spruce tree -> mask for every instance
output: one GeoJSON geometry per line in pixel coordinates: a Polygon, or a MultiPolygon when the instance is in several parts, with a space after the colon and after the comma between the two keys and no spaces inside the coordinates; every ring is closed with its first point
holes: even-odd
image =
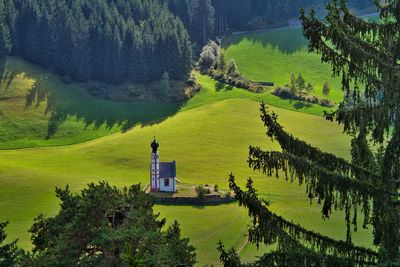
{"type": "Polygon", "coordinates": [[[197,32],[195,41],[203,45],[206,44],[209,39],[213,37],[214,30],[215,16],[215,10],[211,3],[211,0],[193,0],[192,8],[193,16],[192,28],[192,32],[197,32]]]}
{"type": "Polygon", "coordinates": [[[326,80],[323,86],[323,90],[322,91],[325,96],[328,96],[330,92],[330,89],[329,84],[326,80]]]}
{"type": "Polygon", "coordinates": [[[8,224],[8,222],[4,223],[0,223],[0,266],[16,266],[17,260],[18,262],[18,257],[20,253],[20,251],[17,247],[17,241],[14,241],[10,243],[4,244],[4,242],[7,236],[5,232],[5,229],[8,224]]]}
{"type": "MultiPolygon", "coordinates": [[[[116,0],[76,1],[61,0],[57,1],[37,0],[0,0],[0,54],[9,53],[12,44],[12,54],[37,63],[53,70],[62,75],[68,75],[77,80],[85,81],[91,79],[120,84],[126,82],[147,82],[161,79],[162,73],[168,71],[172,79],[185,79],[191,68],[191,44],[187,31],[182,22],[169,11],[166,5],[162,5],[160,0],[134,0],[120,1],[116,0]]],[[[175,2],[179,8],[180,16],[185,17],[188,24],[188,9],[187,2],[183,0],[175,2]]]]}
{"type": "MultiPolygon", "coordinates": [[[[19,266],[193,266],[196,262],[195,249],[189,245],[189,239],[182,237],[178,223],[174,222],[171,226],[165,228],[166,220],[159,218],[159,214],[154,213],[152,198],[141,190],[140,185],[134,185],[129,188],[118,189],[104,182],[96,184],[91,183],[79,193],[72,193],[67,185],[66,189],[57,188],[56,193],[61,203],[59,212],[55,216],[47,218],[43,215],[39,215],[35,220],[31,228],[33,248],[34,254],[22,261],[19,266]]],[[[1,225],[0,223],[0,242],[1,240],[1,225]]]]}
{"type": "MultiPolygon", "coordinates": [[[[399,248],[400,242],[399,183],[400,171],[400,96],[399,92],[400,76],[400,48],[398,31],[400,22],[399,1],[386,1],[378,5],[380,13],[381,23],[366,21],[352,14],[344,1],[333,1],[327,7],[328,14],[323,22],[317,18],[314,10],[309,15],[301,14],[304,34],[310,41],[310,50],[321,54],[322,61],[332,64],[334,75],[341,76],[345,96],[337,111],[324,113],[328,120],[335,120],[343,125],[345,132],[354,136],[351,145],[351,161],[323,152],[307,143],[296,138],[282,128],[275,113],[269,111],[265,104],[261,104],[261,117],[267,129],[267,135],[280,144],[282,151],[264,151],[258,147],[250,147],[248,166],[271,176],[284,177],[290,181],[296,180],[301,184],[305,184],[310,200],[317,198],[322,205],[322,216],[327,219],[333,210],[343,210],[346,227],[346,241],[340,241],[323,235],[286,220],[269,209],[269,202],[259,198],[251,179],[249,179],[245,190],[239,187],[233,175],[229,176],[230,188],[234,191],[239,203],[247,208],[253,220],[253,224],[249,231],[249,241],[258,244],[276,244],[276,250],[265,254],[250,266],[397,266],[400,262],[399,248]],[[369,249],[355,245],[352,241],[352,231],[356,231],[360,223],[364,228],[372,227],[376,249],[369,249]],[[372,146],[372,141],[379,148],[376,153],[372,146]],[[362,215],[362,224],[358,215],[362,215]]],[[[227,251],[220,243],[221,260],[225,266],[242,266],[235,251],[227,251]]]]}
{"type": "Polygon", "coordinates": [[[9,53],[11,48],[10,32],[9,31],[8,25],[6,24],[5,9],[3,0],[0,0],[0,57],[1,57],[9,53]]]}

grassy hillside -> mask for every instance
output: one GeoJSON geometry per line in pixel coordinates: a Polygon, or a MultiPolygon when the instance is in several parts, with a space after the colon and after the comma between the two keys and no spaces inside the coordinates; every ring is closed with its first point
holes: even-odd
{"type": "Polygon", "coordinates": [[[0,149],[42,146],[53,146],[77,143],[89,140],[130,128],[137,124],[151,124],[176,112],[181,104],[177,103],[167,104],[143,102],[131,103],[121,103],[102,100],[91,97],[86,90],[87,84],[64,84],[59,77],[43,69],[14,57],[10,57],[0,63],[0,149]]]}
{"type": "Polygon", "coordinates": [[[190,109],[221,100],[239,98],[265,102],[283,108],[318,115],[323,114],[324,107],[294,101],[281,99],[268,92],[261,94],[256,94],[243,90],[222,85],[206,76],[196,75],[205,90],[186,103],[156,103],[148,102],[122,103],[103,100],[94,98],[87,93],[87,84],[63,83],[59,77],[43,69],[14,57],[10,57],[0,64],[0,149],[8,149],[32,147],[55,146],[73,144],[95,139],[99,137],[129,129],[138,124],[143,125],[150,125],[161,121],[177,112],[190,109]]]}
{"type": "Polygon", "coordinates": [[[194,98],[189,100],[181,109],[182,111],[201,106],[205,104],[230,99],[246,99],[259,102],[263,101],[267,104],[289,110],[313,115],[322,116],[324,111],[330,109],[318,105],[314,105],[309,103],[280,98],[272,94],[270,90],[262,93],[254,93],[238,88],[222,84],[205,75],[197,74],[197,79],[203,88],[201,92],[197,94],[194,98]]]}
{"type": "MultiPolygon", "coordinates": [[[[95,99],[86,93],[85,84],[63,84],[59,78],[44,70],[15,58],[9,58],[2,66],[2,79],[0,85],[0,147],[10,150],[0,150],[0,221],[9,220],[9,239],[19,238],[22,247],[31,248],[28,230],[34,217],[41,213],[51,215],[57,212],[58,208],[54,192],[56,186],[63,187],[68,183],[73,191],[81,190],[87,183],[105,180],[117,186],[128,186],[134,183],[147,184],[151,140],[155,133],[160,142],[161,160],[177,160],[179,177],[182,181],[195,184],[216,183],[222,189],[226,189],[228,173],[233,172],[243,184],[247,178],[252,175],[261,196],[272,201],[272,209],[287,218],[328,235],[343,239],[345,235],[343,214],[335,213],[331,219],[325,222],[321,220],[320,205],[310,206],[302,187],[266,177],[250,170],[246,162],[249,145],[259,145],[267,149],[279,149],[278,145],[267,138],[259,116],[259,102],[263,101],[270,104],[287,130],[325,150],[348,157],[349,139],[336,124],[327,122],[320,116],[325,108],[278,98],[270,93],[256,94],[236,88],[222,85],[206,76],[196,74],[204,89],[185,104],[136,103],[126,104],[95,99]],[[46,137],[52,117],[59,118],[55,134],[46,141],[46,137]],[[9,148],[32,147],[15,150],[9,148]],[[125,134],[120,129],[130,129],[125,134]]],[[[190,237],[192,243],[197,249],[198,259],[201,264],[209,263],[218,264],[218,254],[215,248],[218,240],[241,251],[242,258],[249,260],[262,253],[252,245],[247,244],[245,236],[248,223],[247,212],[235,204],[202,207],[190,206],[156,206],[156,210],[171,223],[176,219],[181,223],[183,235],[190,237]]],[[[371,245],[371,232],[361,230],[353,238],[358,244],[371,245]]]]}
{"type": "Polygon", "coordinates": [[[308,52],[307,42],[302,33],[301,29],[295,28],[285,28],[267,32],[254,34],[231,36],[226,42],[226,50],[225,54],[226,60],[234,59],[241,74],[250,79],[256,81],[265,81],[274,82],[278,87],[290,83],[290,77],[292,73],[296,75],[301,73],[307,82],[313,83],[315,89],[313,93],[318,96],[323,96],[322,88],[326,80],[330,84],[331,90],[329,98],[337,103],[341,101],[342,95],[340,79],[332,77],[332,73],[330,65],[321,63],[321,59],[319,55],[308,52]]]}
{"type": "MultiPolygon", "coordinates": [[[[61,147],[0,151],[0,221],[10,220],[10,238],[19,238],[24,247],[29,247],[29,235],[27,231],[34,217],[41,212],[51,215],[57,211],[58,205],[55,201],[54,187],[69,184],[73,190],[79,190],[91,181],[106,180],[118,186],[129,185],[133,183],[147,183],[149,160],[149,144],[155,132],[160,142],[161,160],[177,160],[179,179],[189,183],[217,183],[222,188],[226,188],[228,175],[231,171],[239,177],[243,184],[248,176],[254,177],[261,195],[273,201],[272,208],[286,217],[311,228],[338,238],[344,238],[345,233],[342,215],[336,213],[330,221],[322,222],[319,205],[310,207],[303,188],[272,179],[268,180],[263,176],[253,172],[248,168],[246,161],[248,144],[259,145],[265,148],[278,149],[277,144],[271,143],[265,135],[258,113],[259,103],[249,99],[230,99],[223,101],[218,101],[184,111],[160,123],[144,127],[138,126],[124,134],[118,133],[81,144],[61,147]]],[[[218,254],[214,247],[219,238],[227,245],[241,248],[245,241],[245,230],[248,223],[246,211],[233,204],[224,206],[208,207],[178,206],[157,206],[156,209],[171,222],[176,219],[181,222],[184,235],[190,237],[192,244],[196,246],[200,263],[218,263],[218,254]]],[[[320,117],[274,108],[286,129],[295,134],[326,150],[342,155],[347,155],[349,138],[341,134],[341,129],[334,124],[327,122],[320,117]],[[329,135],[329,142],[324,137],[329,135]]],[[[367,245],[371,243],[371,234],[360,230],[354,238],[356,242],[367,245]]],[[[246,245],[243,250],[244,257],[249,259],[258,253],[254,247],[246,245]]]]}

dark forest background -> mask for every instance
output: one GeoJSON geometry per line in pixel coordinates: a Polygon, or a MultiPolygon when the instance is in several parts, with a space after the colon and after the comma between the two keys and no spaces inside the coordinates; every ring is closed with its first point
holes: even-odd
{"type": "MultiPolygon", "coordinates": [[[[149,82],[160,79],[165,72],[171,79],[184,80],[192,67],[192,54],[196,54],[199,48],[210,39],[229,31],[250,29],[256,21],[261,21],[265,24],[272,24],[297,17],[301,7],[309,8],[313,7],[322,8],[328,0],[95,0],[0,0],[0,57],[7,54],[16,55],[79,81],[96,80],[113,84],[149,82]]],[[[360,9],[371,5],[373,0],[351,0],[351,6],[360,9]]]]}

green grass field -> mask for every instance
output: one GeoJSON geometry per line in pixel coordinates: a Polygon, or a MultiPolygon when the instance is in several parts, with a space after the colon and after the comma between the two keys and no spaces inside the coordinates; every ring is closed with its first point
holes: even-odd
{"type": "Polygon", "coordinates": [[[0,62],[0,149],[45,146],[54,146],[72,144],[94,139],[112,133],[118,132],[125,129],[129,129],[138,124],[152,124],[176,112],[182,103],[167,104],[143,102],[131,103],[121,103],[102,100],[91,97],[85,90],[85,84],[66,84],[61,82],[60,78],[41,68],[10,56],[6,61],[0,62]],[[46,139],[50,129],[51,139],[46,139]],[[56,125],[55,129],[48,125],[56,125]]]}
{"type": "MultiPolygon", "coordinates": [[[[0,150],[0,221],[9,220],[9,240],[19,238],[22,247],[31,248],[28,230],[34,217],[41,213],[51,215],[57,212],[58,208],[54,192],[56,186],[63,187],[68,183],[73,191],[81,190],[87,183],[106,180],[116,186],[128,186],[134,183],[148,183],[148,168],[150,161],[150,143],[155,133],[159,141],[161,160],[177,160],[178,178],[187,183],[199,184],[216,183],[222,190],[227,189],[227,178],[230,172],[234,173],[243,185],[248,176],[254,177],[260,195],[272,201],[271,209],[287,218],[317,231],[341,239],[345,238],[344,217],[339,211],[328,221],[321,221],[320,205],[310,206],[303,187],[264,176],[249,169],[246,162],[249,145],[259,145],[266,149],[279,149],[278,145],[267,138],[259,116],[259,104],[263,99],[279,115],[280,121],[288,131],[322,149],[349,158],[349,137],[342,134],[342,129],[335,124],[326,121],[320,116],[324,108],[281,99],[268,92],[261,94],[254,94],[244,90],[223,86],[206,76],[197,75],[204,89],[186,104],[170,104],[166,105],[141,103],[123,104],[94,99],[85,93],[81,85],[65,85],[52,75],[36,67],[11,57],[8,62],[8,68],[14,69],[16,74],[8,87],[2,79],[0,95],[0,108],[2,132],[0,147],[7,148],[30,146],[31,148],[0,150]],[[45,83],[39,83],[56,95],[60,103],[71,103],[74,112],[70,112],[51,140],[45,140],[49,118],[43,115],[49,101],[45,101],[38,107],[23,108],[28,94],[41,75],[46,75],[45,83]],[[124,119],[137,116],[130,130],[125,133],[120,132],[123,119],[118,120],[109,128],[105,122],[98,127],[93,124],[85,128],[89,117],[76,114],[93,114],[93,121],[100,121],[104,116],[124,119]],[[18,97],[1,98],[11,92],[18,92],[18,97]],[[135,115],[138,106],[144,108],[135,115]],[[71,143],[75,145],[59,146],[71,143]]],[[[241,256],[248,261],[265,252],[265,248],[258,252],[254,245],[247,244],[245,236],[248,222],[246,210],[235,204],[200,207],[194,206],[165,206],[159,205],[154,208],[170,223],[177,219],[181,224],[183,235],[188,237],[197,249],[199,265],[210,264],[218,265],[218,253],[215,248],[218,240],[222,240],[228,247],[233,246],[241,251],[241,256]]],[[[356,243],[370,246],[372,240],[370,231],[359,230],[353,238],[356,243]]]]}
{"type": "MultiPolygon", "coordinates": [[[[10,238],[20,237],[22,243],[26,248],[29,244],[29,235],[26,231],[31,224],[33,217],[42,212],[50,215],[55,213],[58,207],[53,192],[54,187],[69,184],[73,190],[78,190],[90,181],[107,180],[119,186],[147,182],[149,159],[149,144],[155,131],[161,144],[160,150],[161,158],[166,160],[175,159],[178,163],[178,174],[180,179],[189,183],[217,183],[222,188],[226,188],[227,175],[232,171],[243,180],[249,176],[253,176],[262,195],[273,201],[272,208],[291,219],[308,226],[339,238],[344,238],[343,217],[338,215],[324,223],[320,220],[321,214],[317,205],[310,207],[303,188],[272,179],[268,180],[248,169],[246,162],[248,144],[261,145],[266,148],[277,149],[277,145],[270,143],[258,118],[258,102],[242,99],[233,99],[214,103],[180,113],[160,124],[149,127],[138,127],[124,134],[119,133],[84,143],[65,147],[45,148],[36,148],[4,151],[0,152],[0,201],[1,209],[0,220],[10,220],[10,238]]],[[[213,249],[219,239],[230,245],[240,248],[244,241],[245,227],[248,223],[245,211],[233,204],[223,206],[212,207],[170,206],[157,206],[157,210],[170,221],[176,219],[181,222],[184,235],[189,236],[197,248],[200,262],[217,262],[217,252],[213,249]]],[[[341,129],[319,117],[275,108],[286,128],[295,134],[325,149],[346,156],[348,148],[348,137],[341,135],[341,129]],[[326,143],[322,137],[329,134],[333,139],[326,143]]],[[[369,245],[370,235],[361,230],[354,239],[361,243],[369,245]]],[[[253,248],[246,250],[249,258],[258,252],[253,248]]]]}
{"type": "Polygon", "coordinates": [[[283,108],[318,115],[323,114],[324,107],[294,101],[281,99],[268,92],[261,94],[256,94],[243,90],[222,85],[206,76],[196,75],[205,89],[198,95],[186,103],[151,103],[147,102],[125,103],[107,101],[94,98],[88,94],[85,88],[86,84],[64,84],[58,77],[43,69],[13,57],[10,57],[0,65],[1,80],[0,87],[0,149],[9,149],[35,147],[69,145],[95,139],[110,134],[130,129],[136,125],[149,125],[159,122],[179,111],[188,110],[208,103],[235,98],[241,98],[270,103],[283,108]],[[51,129],[52,122],[57,126],[50,138],[46,138],[51,129]]]}
{"type": "Polygon", "coordinates": [[[332,73],[330,65],[321,63],[321,59],[319,55],[308,52],[308,42],[303,35],[301,29],[295,28],[285,28],[262,33],[232,36],[226,41],[225,56],[227,60],[234,59],[241,74],[250,79],[256,81],[264,81],[273,82],[278,86],[282,86],[290,83],[290,78],[292,73],[296,75],[301,73],[307,82],[314,84],[314,94],[318,96],[323,96],[322,88],[326,80],[329,84],[331,89],[328,98],[338,103],[342,100],[341,84],[340,79],[332,77],[332,73]]]}

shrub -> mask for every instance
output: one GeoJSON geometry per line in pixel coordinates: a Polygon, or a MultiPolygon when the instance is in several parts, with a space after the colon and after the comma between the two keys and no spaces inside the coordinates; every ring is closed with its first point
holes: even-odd
{"type": "Polygon", "coordinates": [[[289,87],[292,95],[295,95],[297,91],[296,78],[294,74],[292,72],[291,76],[291,80],[290,85],[289,87]]]}
{"type": "Polygon", "coordinates": [[[295,94],[294,94],[293,90],[286,87],[278,87],[274,90],[273,94],[282,98],[292,99],[295,94]]]}
{"type": "Polygon", "coordinates": [[[184,93],[187,99],[189,99],[195,96],[195,94],[201,91],[201,86],[198,84],[196,84],[192,86],[187,86],[184,91],[184,93]]]}
{"type": "Polygon", "coordinates": [[[216,65],[217,58],[219,50],[218,46],[215,42],[211,41],[206,45],[204,46],[200,55],[199,61],[199,65],[200,69],[203,73],[208,71],[208,70],[216,65]]]}
{"type": "Polygon", "coordinates": [[[197,194],[197,197],[201,199],[205,197],[206,194],[208,194],[209,189],[207,190],[204,186],[200,185],[199,185],[197,186],[196,186],[195,190],[197,194]]]}
{"type": "Polygon", "coordinates": [[[192,73],[189,79],[187,79],[186,84],[186,85],[191,86],[195,86],[197,83],[196,78],[192,73]]]}
{"type": "Polygon", "coordinates": [[[236,77],[240,75],[239,74],[237,66],[234,60],[232,58],[228,63],[226,69],[227,76],[228,75],[232,77],[236,77]]]}
{"type": "Polygon", "coordinates": [[[301,73],[299,73],[297,79],[296,78],[296,83],[298,87],[299,92],[300,91],[304,91],[305,87],[306,87],[305,80],[302,76],[301,73]]]}
{"type": "Polygon", "coordinates": [[[210,47],[211,47],[215,57],[217,58],[218,55],[220,50],[219,46],[216,42],[212,41],[209,41],[207,45],[210,47]]]}
{"type": "Polygon", "coordinates": [[[323,94],[326,96],[328,96],[330,92],[330,88],[328,83],[327,80],[324,84],[323,89],[323,94]]]}
{"type": "Polygon", "coordinates": [[[195,76],[192,74],[188,80],[186,82],[186,86],[184,90],[184,93],[187,99],[192,98],[195,94],[201,90],[201,86],[198,83],[195,76]]]}
{"type": "Polygon", "coordinates": [[[320,101],[320,105],[327,107],[333,107],[334,105],[330,100],[326,99],[321,99],[320,101]]]}
{"type": "Polygon", "coordinates": [[[282,98],[287,99],[292,99],[307,102],[314,104],[318,104],[325,107],[332,107],[336,105],[331,101],[327,99],[319,98],[317,96],[305,94],[303,93],[293,93],[293,92],[290,88],[284,87],[277,87],[273,92],[273,94],[282,98]]]}
{"type": "Polygon", "coordinates": [[[226,68],[225,58],[224,53],[221,49],[217,57],[217,62],[216,66],[217,64],[216,68],[222,72],[224,72],[226,68]]]}
{"type": "Polygon", "coordinates": [[[309,83],[307,83],[306,90],[308,93],[312,92],[314,89],[313,84],[309,83]]]}
{"type": "Polygon", "coordinates": [[[204,47],[202,52],[200,55],[199,63],[200,69],[200,70],[204,72],[211,68],[215,63],[216,59],[214,54],[212,50],[208,47],[204,47]]]}

